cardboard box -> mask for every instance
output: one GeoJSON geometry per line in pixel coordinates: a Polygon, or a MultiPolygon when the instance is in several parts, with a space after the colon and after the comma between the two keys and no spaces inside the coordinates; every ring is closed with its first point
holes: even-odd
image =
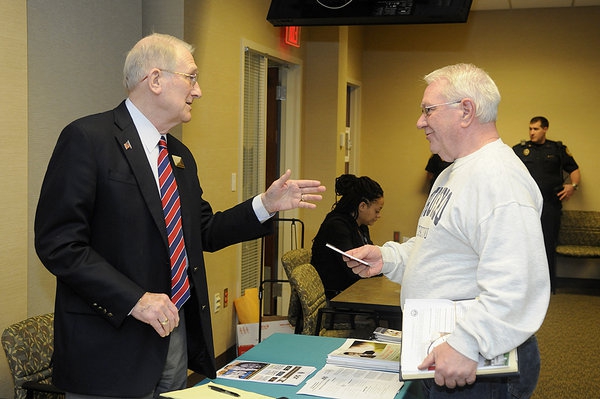
{"type": "MultiPolygon", "coordinates": [[[[249,323],[247,324],[237,324],[237,331],[236,339],[237,343],[237,354],[238,356],[247,351],[258,343],[258,329],[259,323],[249,323]]],[[[276,316],[264,316],[261,325],[261,340],[263,340],[271,335],[275,333],[281,333],[294,334],[294,327],[290,325],[290,324],[286,317],[276,316]]]]}

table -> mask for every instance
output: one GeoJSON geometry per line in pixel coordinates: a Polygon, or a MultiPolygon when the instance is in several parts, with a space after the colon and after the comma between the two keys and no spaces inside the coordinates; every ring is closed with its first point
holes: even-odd
{"type": "MultiPolygon", "coordinates": [[[[338,338],[304,335],[276,333],[267,338],[240,356],[235,360],[249,360],[260,361],[278,364],[285,364],[313,366],[319,370],[325,365],[327,354],[339,347],[345,342],[345,338],[338,338]]],[[[202,384],[211,381],[215,383],[261,394],[277,398],[281,397],[303,399],[308,399],[312,396],[300,395],[295,394],[306,382],[306,380],[298,386],[279,385],[247,381],[239,381],[221,378],[217,378],[213,380],[206,379],[199,383],[202,384]]],[[[422,399],[419,381],[406,381],[394,399],[422,399]]]]}
{"type": "Polygon", "coordinates": [[[383,275],[359,280],[330,300],[329,306],[333,308],[346,309],[357,311],[370,311],[375,312],[379,315],[380,319],[387,320],[390,324],[389,328],[401,329],[402,313],[400,303],[400,284],[393,282],[383,275]]]}

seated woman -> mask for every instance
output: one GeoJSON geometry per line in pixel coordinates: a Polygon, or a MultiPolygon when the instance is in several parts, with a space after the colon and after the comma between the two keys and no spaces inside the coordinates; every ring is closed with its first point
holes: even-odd
{"type": "Polygon", "coordinates": [[[381,210],[384,204],[383,191],[379,184],[367,176],[358,177],[351,174],[345,174],[336,178],[335,190],[336,194],[336,201],[320,227],[318,232],[313,241],[311,263],[317,270],[325,288],[327,299],[331,299],[340,292],[361,278],[354,274],[342,259],[342,255],[325,246],[327,242],[344,251],[367,244],[373,244],[370,238],[368,226],[372,225],[379,219],[381,210]]]}

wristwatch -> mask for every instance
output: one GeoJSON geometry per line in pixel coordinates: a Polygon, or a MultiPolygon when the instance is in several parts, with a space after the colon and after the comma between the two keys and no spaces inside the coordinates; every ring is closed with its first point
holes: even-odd
{"type": "Polygon", "coordinates": [[[572,183],[572,185],[575,191],[576,190],[577,190],[579,186],[577,183],[572,183]]]}

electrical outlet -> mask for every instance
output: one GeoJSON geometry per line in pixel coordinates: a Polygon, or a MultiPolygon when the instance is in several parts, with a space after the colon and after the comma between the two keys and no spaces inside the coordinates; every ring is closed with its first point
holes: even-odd
{"type": "Polygon", "coordinates": [[[221,301],[221,297],[220,293],[216,293],[214,297],[214,312],[216,313],[220,311],[222,305],[221,301]]]}

